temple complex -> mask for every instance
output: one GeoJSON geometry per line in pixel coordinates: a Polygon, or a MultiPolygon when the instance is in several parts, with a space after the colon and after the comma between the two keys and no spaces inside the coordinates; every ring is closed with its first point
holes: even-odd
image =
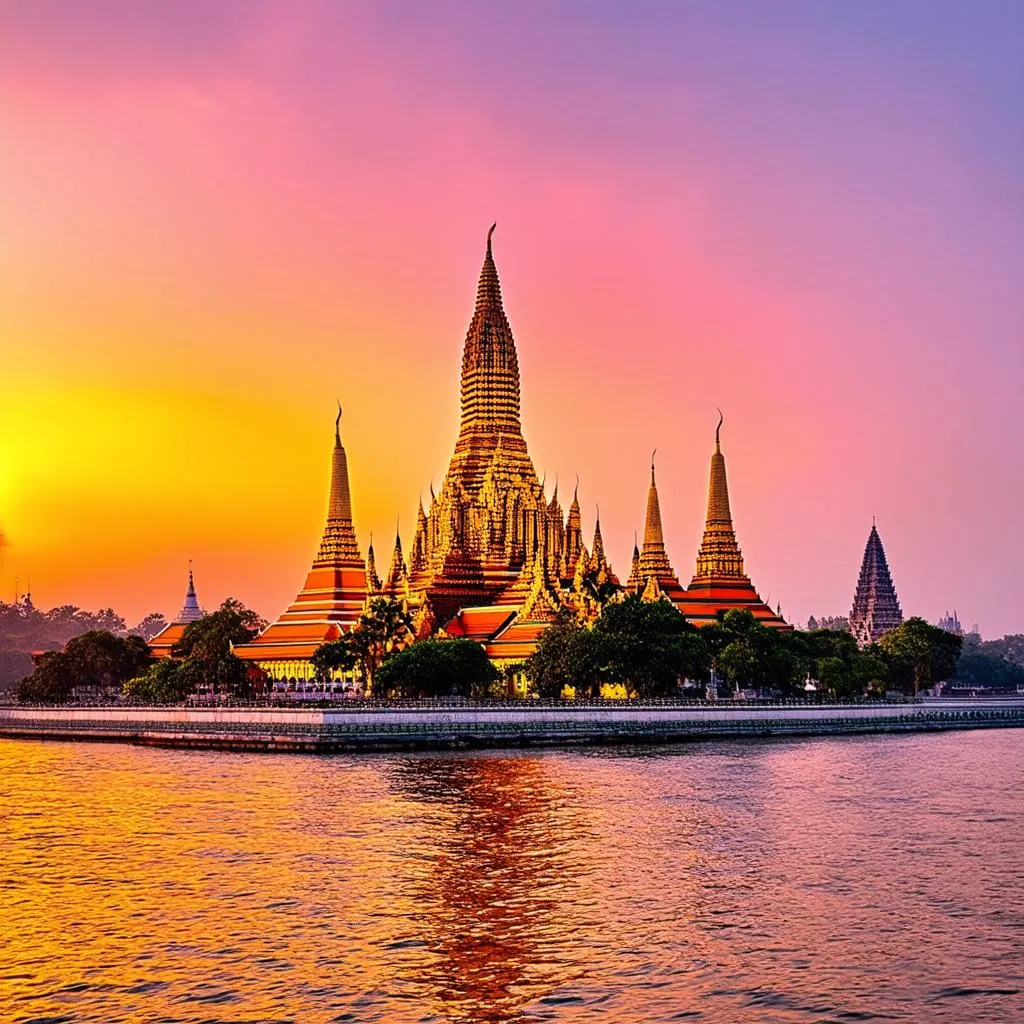
{"type": "MultiPolygon", "coordinates": [[[[327,524],[305,585],[285,612],[256,639],[234,650],[241,659],[259,665],[275,683],[308,683],[316,677],[310,659],[319,646],[351,630],[374,597],[396,600],[411,614],[415,638],[433,634],[476,640],[498,666],[513,669],[532,653],[542,632],[558,618],[593,623],[606,601],[619,599],[624,590],[648,600],[667,600],[699,626],[712,622],[730,608],[746,608],[765,626],[788,629],[788,625],[761,600],[746,574],[732,524],[719,422],[711,465],[706,526],[691,587],[683,587],[666,550],[653,454],[642,545],[635,544],[629,577],[624,587],[607,560],[598,512],[589,550],[584,538],[578,479],[567,512],[561,505],[557,480],[549,498],[531,460],[522,430],[518,357],[493,256],[493,225],[488,233],[474,308],[462,349],[459,430],[446,475],[437,494],[431,484],[428,508],[420,500],[411,544],[405,549],[399,532],[383,579],[371,540],[364,561],[353,529],[347,458],[340,436],[340,407],[336,423],[327,524]]],[[[522,687],[522,673],[509,671],[508,680],[522,687]]]]}
{"type": "Polygon", "coordinates": [[[705,531],[698,553],[696,571],[683,600],[677,605],[688,620],[699,626],[717,621],[720,615],[732,609],[749,610],[761,625],[771,628],[789,630],[793,628],[782,618],[781,610],[773,611],[761,598],[744,570],[743,558],[736,537],[731,515],[725,460],[721,450],[720,435],[723,418],[720,410],[715,436],[715,448],[711,458],[705,531]]]}
{"type": "Polygon", "coordinates": [[[191,562],[189,568],[187,589],[183,605],[175,619],[147,642],[153,659],[163,659],[171,656],[172,649],[181,639],[188,625],[204,617],[205,613],[199,604],[195,589],[191,562]]]}
{"type": "Polygon", "coordinates": [[[347,456],[340,437],[340,404],[336,420],[327,520],[320,544],[303,587],[294,600],[279,618],[250,643],[236,647],[233,652],[244,661],[258,664],[273,681],[292,680],[308,681],[315,676],[309,660],[318,647],[350,630],[364,610],[369,590],[367,562],[361,556],[353,526],[347,456]]]}
{"type": "Polygon", "coordinates": [[[873,521],[866,546],[849,620],[849,629],[861,647],[875,642],[886,632],[900,625],[904,621],[882,544],[876,527],[873,521]]]}

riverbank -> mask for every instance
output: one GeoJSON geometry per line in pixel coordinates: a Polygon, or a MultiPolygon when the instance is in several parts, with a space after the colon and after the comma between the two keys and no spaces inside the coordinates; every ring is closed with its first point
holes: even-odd
{"type": "Polygon", "coordinates": [[[310,709],[270,708],[142,708],[110,707],[0,708],[0,738],[118,742],[167,747],[315,753],[374,750],[439,749],[623,743],[665,743],[758,736],[804,736],[1015,727],[1024,726],[1024,699],[990,700],[935,700],[901,704],[716,706],[712,705],[656,704],[534,706],[442,705],[431,707],[374,707],[310,709]]]}

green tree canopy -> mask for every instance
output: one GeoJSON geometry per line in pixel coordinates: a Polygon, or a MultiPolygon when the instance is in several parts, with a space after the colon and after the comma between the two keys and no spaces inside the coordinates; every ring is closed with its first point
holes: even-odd
{"type": "Polygon", "coordinates": [[[180,685],[188,692],[195,692],[206,686],[215,694],[246,698],[252,694],[253,672],[232,653],[232,646],[249,642],[266,626],[266,622],[256,613],[234,598],[227,598],[219,609],[188,625],[181,638],[172,650],[173,656],[181,661],[178,667],[180,685]]]}
{"type": "Polygon", "coordinates": [[[920,690],[950,678],[955,674],[963,638],[933,625],[918,617],[912,617],[880,637],[877,646],[887,660],[893,682],[906,693],[918,694],[920,690]]]}
{"type": "Polygon", "coordinates": [[[122,692],[125,698],[135,703],[154,704],[176,704],[183,703],[193,691],[188,673],[182,671],[180,663],[168,658],[164,658],[152,665],[148,671],[125,682],[122,692]]]}
{"type": "Polygon", "coordinates": [[[402,643],[411,638],[412,617],[401,603],[390,598],[375,598],[370,604],[367,611],[360,618],[355,628],[346,638],[361,668],[365,684],[372,689],[377,669],[387,654],[394,650],[402,643]]]}
{"type": "Polygon", "coordinates": [[[335,640],[324,643],[315,651],[310,660],[320,681],[327,681],[335,671],[348,671],[354,668],[359,662],[359,657],[349,636],[344,636],[335,640]]]}
{"type": "Polygon", "coordinates": [[[378,668],[375,683],[375,692],[380,696],[409,698],[420,697],[461,696],[478,698],[492,696],[500,677],[498,672],[488,659],[482,646],[473,640],[428,638],[419,641],[404,649],[388,654],[378,668]]]}
{"type": "Polygon", "coordinates": [[[105,630],[92,630],[69,640],[61,652],[49,652],[42,656],[34,672],[24,679],[19,690],[19,698],[24,701],[61,703],[67,701],[76,687],[97,691],[121,687],[124,682],[141,672],[149,660],[149,651],[144,641],[136,636],[120,637],[105,630]]]}

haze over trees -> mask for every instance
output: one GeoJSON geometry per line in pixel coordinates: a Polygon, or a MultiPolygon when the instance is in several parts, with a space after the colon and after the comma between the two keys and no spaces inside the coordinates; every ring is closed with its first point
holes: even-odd
{"type": "Polygon", "coordinates": [[[74,637],[96,630],[110,632],[118,636],[136,635],[147,641],[167,624],[162,613],[151,613],[129,629],[125,620],[111,608],[90,612],[73,605],[62,605],[43,612],[25,599],[10,603],[0,602],[0,693],[14,691],[22,679],[33,672],[32,652],[59,650],[74,637]]]}

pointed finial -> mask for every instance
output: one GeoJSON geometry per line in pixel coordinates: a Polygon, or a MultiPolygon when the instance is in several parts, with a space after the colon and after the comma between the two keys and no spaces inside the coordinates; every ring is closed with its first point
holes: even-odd
{"type": "Polygon", "coordinates": [[[721,409],[718,407],[719,417],[719,421],[716,427],[716,451],[720,451],[720,430],[724,420],[724,416],[721,409]]]}
{"type": "Polygon", "coordinates": [[[578,499],[579,475],[578,472],[575,477],[575,483],[573,499],[575,503],[578,499]]]}
{"type": "Polygon", "coordinates": [[[487,256],[491,256],[492,252],[492,245],[491,241],[493,233],[497,227],[495,222],[490,228],[487,234],[487,245],[486,249],[487,253],[487,256]]]}
{"type": "Polygon", "coordinates": [[[373,533],[371,530],[369,537],[369,548],[371,552],[373,549],[373,533]]]}
{"type": "Polygon", "coordinates": [[[339,399],[337,400],[338,408],[338,412],[336,418],[336,443],[340,446],[340,421],[342,414],[342,407],[339,399]]]}
{"type": "Polygon", "coordinates": [[[652,487],[655,483],[655,457],[657,450],[656,448],[652,451],[651,462],[651,481],[652,487]]]}
{"type": "Polygon", "coordinates": [[[599,504],[595,502],[596,516],[596,526],[598,530],[600,527],[600,513],[599,504]]]}
{"type": "Polygon", "coordinates": [[[396,547],[400,547],[400,517],[396,517],[396,547]]]}

